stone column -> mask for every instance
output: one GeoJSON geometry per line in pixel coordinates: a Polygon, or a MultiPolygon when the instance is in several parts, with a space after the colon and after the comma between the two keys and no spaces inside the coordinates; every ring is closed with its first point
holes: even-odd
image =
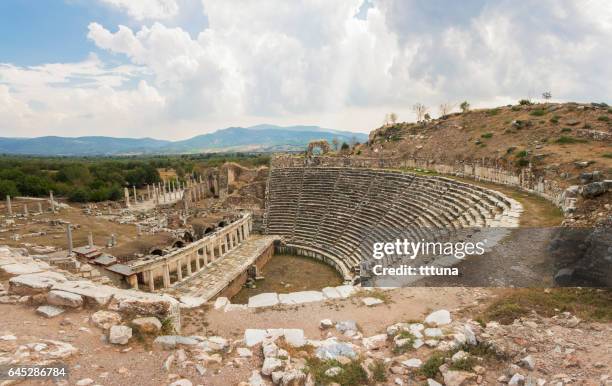
{"type": "Polygon", "coordinates": [[[51,191],[49,192],[50,198],[51,209],[52,213],[55,213],[55,207],[54,200],[53,191],[51,191]]]}
{"type": "Polygon", "coordinates": [[[196,261],[196,272],[199,272],[200,270],[200,260],[199,256],[196,251],[195,255],[196,261]]]}
{"type": "Polygon", "coordinates": [[[24,204],[24,209],[23,213],[25,217],[28,217],[29,213],[28,211],[28,207],[27,204],[24,204]]]}
{"type": "Polygon", "coordinates": [[[155,290],[154,278],[154,274],[153,269],[152,269],[148,271],[149,279],[149,284],[148,282],[150,292],[154,292],[155,290]]]}
{"type": "Polygon", "coordinates": [[[129,190],[126,186],[124,189],[124,198],[126,207],[130,207],[129,190]]]}
{"type": "Polygon", "coordinates": [[[182,276],[182,258],[178,258],[176,263],[177,269],[177,273],[178,281],[182,281],[183,277],[182,276]]]}
{"type": "Polygon", "coordinates": [[[38,213],[42,214],[43,213],[42,204],[43,203],[39,202],[37,203],[38,209],[38,213]]]}
{"type": "Polygon", "coordinates": [[[10,195],[7,195],[6,197],[6,201],[8,216],[12,216],[13,215],[12,210],[11,198],[10,195]]]}
{"type": "Polygon", "coordinates": [[[151,200],[150,184],[147,184],[147,200],[151,200]]]}
{"type": "Polygon", "coordinates": [[[171,284],[170,279],[169,266],[167,262],[166,262],[163,267],[163,284],[164,288],[168,288],[170,285],[171,284]]]}
{"type": "Polygon", "coordinates": [[[190,276],[192,275],[191,256],[191,255],[188,254],[186,257],[187,261],[187,275],[190,276]]]}
{"type": "Polygon", "coordinates": [[[137,196],[136,189],[135,185],[133,185],[134,201],[135,206],[137,203],[137,196]]]}
{"type": "Polygon", "coordinates": [[[206,245],[204,245],[202,249],[203,251],[203,256],[204,266],[207,266],[209,263],[209,258],[208,260],[206,245]]]}
{"type": "Polygon", "coordinates": [[[93,236],[92,232],[89,232],[88,235],[88,245],[90,249],[93,248],[94,244],[93,240],[93,236]]]}
{"type": "Polygon", "coordinates": [[[66,231],[68,247],[68,255],[71,255],[73,250],[73,246],[72,233],[71,224],[66,224],[66,231]]]}

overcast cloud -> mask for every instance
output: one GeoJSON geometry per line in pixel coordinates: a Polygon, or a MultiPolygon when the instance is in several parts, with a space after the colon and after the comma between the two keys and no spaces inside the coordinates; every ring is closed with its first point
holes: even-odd
{"type": "Polygon", "coordinates": [[[93,19],[85,33],[96,49],[112,54],[107,62],[92,53],[77,63],[53,63],[28,67],[6,63],[0,64],[0,136],[77,135],[147,136],[172,139],[183,138],[229,126],[266,123],[289,124],[314,124],[331,128],[366,132],[381,124],[384,114],[394,110],[404,121],[413,119],[409,107],[418,101],[432,107],[435,114],[439,103],[469,101],[474,106],[490,106],[511,103],[521,98],[538,98],[543,91],[551,91],[556,101],[607,101],[612,93],[612,7],[608,0],[461,1],[351,0],[342,1],[204,0],[196,8],[186,0],[98,0],[133,19],[131,26],[107,25],[93,19]],[[194,35],[193,28],[179,25],[193,9],[203,12],[207,22],[194,35]]]}

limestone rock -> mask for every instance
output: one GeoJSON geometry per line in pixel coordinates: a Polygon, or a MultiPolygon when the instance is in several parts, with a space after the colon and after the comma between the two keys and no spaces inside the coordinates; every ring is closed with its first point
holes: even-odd
{"type": "Polygon", "coordinates": [[[95,306],[103,306],[107,304],[113,296],[113,291],[120,291],[117,289],[109,286],[99,285],[84,280],[82,281],[68,281],[61,283],[57,283],[53,285],[52,289],[71,293],[81,295],[86,303],[95,306]]]}
{"type": "Polygon", "coordinates": [[[116,325],[121,323],[121,317],[118,313],[111,311],[100,310],[91,315],[90,320],[95,326],[104,330],[108,330],[111,326],[116,325]]]}
{"type": "Polygon", "coordinates": [[[63,313],[64,311],[63,309],[55,306],[41,306],[36,309],[37,313],[47,318],[52,318],[57,316],[63,313]]]}
{"type": "Polygon", "coordinates": [[[158,337],[154,340],[153,344],[159,347],[164,350],[171,350],[175,348],[180,345],[191,346],[196,346],[199,342],[196,338],[186,337],[175,335],[163,335],[158,337]]]}
{"type": "Polygon", "coordinates": [[[402,365],[409,368],[420,368],[422,364],[422,362],[420,359],[416,358],[412,358],[401,362],[402,365]]]}
{"type": "Polygon", "coordinates": [[[535,368],[535,361],[532,356],[528,355],[520,360],[520,365],[528,369],[529,370],[534,370],[535,368]]]}
{"type": "Polygon", "coordinates": [[[223,308],[229,304],[229,299],[226,297],[219,297],[215,300],[214,305],[214,309],[217,310],[223,308]]]}
{"type": "Polygon", "coordinates": [[[279,297],[277,293],[263,293],[256,295],[249,298],[248,307],[249,308],[269,307],[274,306],[279,304],[279,297]]]}
{"type": "Polygon", "coordinates": [[[301,347],[306,344],[306,340],[304,336],[304,331],[301,329],[284,329],[284,337],[287,343],[293,347],[301,347]]]}
{"type": "Polygon", "coordinates": [[[441,337],[443,334],[442,330],[438,328],[428,328],[424,330],[424,332],[425,336],[430,337],[441,337]]]}
{"type": "Polygon", "coordinates": [[[57,284],[57,280],[66,280],[62,275],[52,272],[41,272],[43,273],[23,275],[14,277],[9,280],[9,291],[11,294],[22,295],[32,295],[46,292],[52,287],[57,284]]]}
{"type": "Polygon", "coordinates": [[[245,358],[249,358],[253,356],[253,354],[251,350],[247,348],[246,348],[241,347],[237,348],[237,353],[239,357],[245,358]]]}
{"type": "Polygon", "coordinates": [[[380,335],[375,335],[371,337],[365,338],[361,341],[366,349],[371,350],[376,350],[385,347],[387,344],[387,335],[385,334],[378,334],[380,335]]]}
{"type": "Polygon", "coordinates": [[[94,380],[90,378],[83,378],[85,379],[80,379],[80,380],[76,382],[76,386],[86,386],[90,385],[94,383],[94,380]]]}
{"type": "Polygon", "coordinates": [[[324,319],[320,321],[320,327],[321,329],[325,329],[333,327],[333,323],[331,319],[324,319]]]}
{"type": "Polygon", "coordinates": [[[368,306],[368,307],[377,305],[385,303],[383,301],[377,298],[371,297],[365,297],[361,299],[364,305],[368,306]]]}
{"type": "Polygon", "coordinates": [[[476,374],[464,371],[459,371],[449,370],[443,373],[444,385],[447,386],[464,386],[475,385],[477,376],[476,374]]]}
{"type": "Polygon", "coordinates": [[[191,381],[187,379],[180,379],[170,384],[169,386],[191,386],[193,385],[191,381]]]}
{"type": "Polygon", "coordinates": [[[267,333],[266,330],[260,329],[246,329],[244,334],[244,338],[245,344],[249,347],[255,346],[256,345],[262,342],[265,338],[267,333]]]}
{"type": "Polygon", "coordinates": [[[524,384],[525,378],[524,376],[519,373],[517,373],[512,376],[512,378],[508,381],[508,385],[511,386],[519,386],[524,384]]]}
{"type": "Polygon", "coordinates": [[[248,385],[251,386],[265,386],[266,384],[265,382],[258,371],[254,370],[253,370],[250,378],[249,379],[248,385]]]}
{"type": "Polygon", "coordinates": [[[265,375],[270,375],[275,371],[280,369],[284,366],[281,360],[273,357],[267,357],[269,358],[265,358],[263,363],[261,372],[265,375]]]}
{"type": "Polygon", "coordinates": [[[342,298],[342,296],[340,292],[334,287],[326,287],[322,289],[322,292],[325,298],[330,299],[335,299],[342,298]]]}
{"type": "Polygon", "coordinates": [[[317,348],[315,353],[318,358],[323,360],[332,359],[339,359],[339,357],[355,358],[357,355],[352,344],[347,343],[343,342],[339,342],[332,338],[321,342],[317,348]]]}
{"type": "Polygon", "coordinates": [[[281,304],[300,304],[304,303],[315,302],[324,300],[324,296],[322,292],[316,291],[301,291],[299,292],[295,292],[287,294],[281,294],[277,296],[279,296],[279,300],[281,304]]]}
{"type": "Polygon", "coordinates": [[[446,325],[450,323],[451,321],[451,316],[449,311],[443,309],[433,312],[426,317],[425,322],[429,324],[432,324],[438,326],[446,325]]]}
{"type": "Polygon", "coordinates": [[[110,328],[109,337],[109,343],[123,345],[127,344],[129,340],[132,336],[132,330],[130,327],[126,326],[115,325],[110,328]]]}
{"type": "Polygon", "coordinates": [[[52,305],[69,307],[74,308],[80,308],[83,304],[83,299],[80,295],[58,290],[51,290],[47,295],[47,302],[52,305]]]}
{"type": "Polygon", "coordinates": [[[142,317],[144,318],[139,318],[132,320],[131,324],[139,331],[146,334],[155,334],[161,331],[162,323],[155,317],[142,317]]]}

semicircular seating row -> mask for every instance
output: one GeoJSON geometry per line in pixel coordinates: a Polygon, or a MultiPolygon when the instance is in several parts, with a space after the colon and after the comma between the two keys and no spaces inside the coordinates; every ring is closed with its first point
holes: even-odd
{"type": "Polygon", "coordinates": [[[491,226],[510,227],[517,226],[521,205],[500,193],[481,187],[438,176],[423,176],[399,171],[357,168],[321,167],[291,167],[287,168],[271,168],[266,194],[266,211],[264,215],[264,233],[283,236],[286,243],[325,252],[349,270],[357,268],[360,262],[372,253],[372,241],[393,241],[401,235],[410,235],[412,239],[435,241],[437,232],[475,227],[491,226]]]}

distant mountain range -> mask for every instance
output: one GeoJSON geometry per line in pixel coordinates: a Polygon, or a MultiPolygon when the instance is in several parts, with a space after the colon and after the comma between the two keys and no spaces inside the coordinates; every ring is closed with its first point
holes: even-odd
{"type": "Polygon", "coordinates": [[[157,154],[174,154],[228,152],[257,152],[296,151],[305,150],[306,145],[313,140],[324,139],[331,143],[334,138],[338,139],[339,143],[345,142],[349,143],[354,140],[361,142],[367,141],[368,137],[366,134],[326,129],[315,126],[294,126],[284,127],[264,124],[246,128],[238,127],[232,127],[178,141],[159,140],[150,138],[121,138],[98,136],[74,137],[66,137],[50,136],[31,138],[14,138],[0,137],[0,154],[59,156],[122,155],[157,154]]]}

